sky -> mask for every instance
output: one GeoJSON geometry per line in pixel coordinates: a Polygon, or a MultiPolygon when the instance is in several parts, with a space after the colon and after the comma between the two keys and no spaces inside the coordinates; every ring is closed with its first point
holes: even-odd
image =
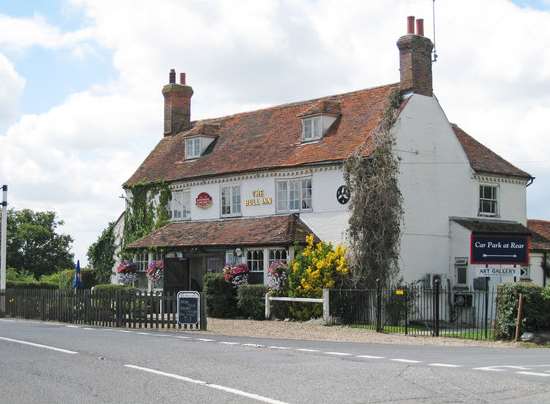
{"type": "MultiPolygon", "coordinates": [[[[54,210],[65,223],[63,231],[73,236],[75,258],[86,262],[86,250],[108,223],[115,220],[123,210],[122,186],[162,136],[163,102],[160,88],[167,83],[170,67],[187,73],[187,81],[193,88],[192,119],[206,118],[395,82],[399,81],[397,38],[405,33],[407,15],[426,18],[426,35],[433,39],[432,0],[393,0],[375,1],[339,0],[222,1],[176,0],[38,0],[32,1],[0,0],[0,184],[9,184],[9,204],[14,209],[54,210]]],[[[433,67],[434,90],[450,121],[458,124],[471,135],[536,178],[528,190],[528,217],[550,219],[550,4],[550,0],[436,0],[436,46],[439,58],[433,67]]]]}

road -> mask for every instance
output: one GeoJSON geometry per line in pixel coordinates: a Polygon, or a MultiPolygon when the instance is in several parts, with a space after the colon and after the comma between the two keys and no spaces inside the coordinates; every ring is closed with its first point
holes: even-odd
{"type": "Polygon", "coordinates": [[[392,345],[230,337],[186,331],[127,330],[68,326],[62,324],[0,319],[0,403],[308,403],[467,403],[550,403],[550,351],[546,349],[533,349],[392,345]]]}

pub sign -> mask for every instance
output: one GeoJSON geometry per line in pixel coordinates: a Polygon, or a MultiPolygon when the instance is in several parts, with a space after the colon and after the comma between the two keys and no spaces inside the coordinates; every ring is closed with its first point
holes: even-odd
{"type": "Polygon", "coordinates": [[[529,235],[506,235],[484,234],[471,234],[471,249],[470,260],[472,264],[489,264],[528,265],[529,261],[529,235]]]}

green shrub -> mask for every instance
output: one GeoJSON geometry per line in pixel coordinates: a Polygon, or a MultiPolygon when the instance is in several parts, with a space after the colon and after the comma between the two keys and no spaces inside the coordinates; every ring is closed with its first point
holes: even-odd
{"type": "Polygon", "coordinates": [[[6,275],[7,282],[8,281],[14,281],[31,282],[35,281],[35,279],[33,275],[29,272],[25,270],[17,271],[16,269],[12,268],[7,268],[6,275]]]}
{"type": "MultiPolygon", "coordinates": [[[[85,269],[81,270],[81,288],[88,289],[90,289],[98,284],[96,271],[89,269],[85,269]]],[[[74,272],[73,275],[74,277],[74,272]]]]}
{"type": "Polygon", "coordinates": [[[111,294],[116,292],[135,293],[139,290],[130,286],[125,285],[113,284],[99,284],[94,286],[93,291],[93,295],[102,294],[111,294]]]}
{"type": "Polygon", "coordinates": [[[58,289],[58,285],[52,283],[37,281],[28,282],[20,281],[7,281],[6,285],[7,289],[58,289]]]}
{"type": "Polygon", "coordinates": [[[68,289],[72,288],[72,283],[73,269],[68,269],[66,270],[58,271],[51,274],[41,276],[40,279],[41,282],[45,282],[55,284],[61,289],[68,289]]]}
{"type": "Polygon", "coordinates": [[[207,273],[204,278],[204,291],[206,295],[207,313],[208,316],[222,318],[234,318],[238,313],[236,295],[236,291],[232,284],[226,281],[222,273],[207,273]]]}
{"type": "Polygon", "coordinates": [[[517,313],[517,305],[520,292],[524,297],[522,331],[531,331],[550,330],[550,299],[545,298],[547,292],[542,288],[532,283],[520,282],[521,283],[505,284],[499,285],[497,291],[497,308],[495,328],[495,337],[499,339],[510,339],[514,336],[517,313]]]}
{"type": "Polygon", "coordinates": [[[240,312],[244,317],[257,320],[261,320],[265,318],[265,295],[269,289],[263,285],[242,285],[238,287],[237,294],[237,305],[240,312]]]}

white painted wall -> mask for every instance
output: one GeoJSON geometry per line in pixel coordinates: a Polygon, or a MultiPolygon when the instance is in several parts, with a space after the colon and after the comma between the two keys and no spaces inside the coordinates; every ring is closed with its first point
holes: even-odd
{"type": "Polygon", "coordinates": [[[422,278],[426,273],[449,274],[450,241],[449,216],[471,216],[474,204],[472,188],[472,171],[466,156],[436,98],[413,95],[401,113],[395,129],[396,149],[401,160],[399,183],[403,195],[404,219],[400,264],[404,280],[410,282],[422,278]]]}

